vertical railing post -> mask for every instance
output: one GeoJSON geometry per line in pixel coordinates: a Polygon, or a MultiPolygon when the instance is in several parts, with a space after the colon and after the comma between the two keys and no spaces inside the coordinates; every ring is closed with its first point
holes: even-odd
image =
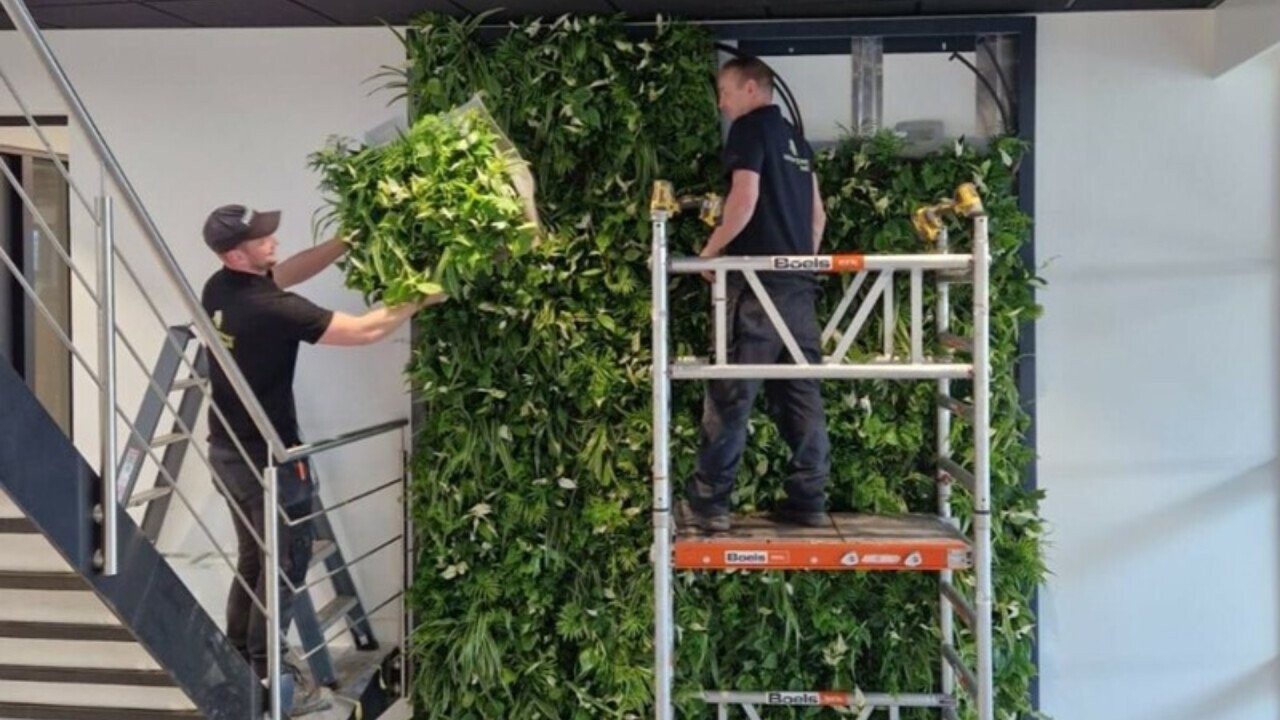
{"type": "Polygon", "coordinates": [[[990,461],[990,313],[989,298],[990,257],[988,237],[988,217],[979,214],[973,221],[974,298],[973,303],[973,352],[974,374],[973,383],[975,474],[974,523],[976,555],[975,559],[976,573],[975,631],[977,646],[977,707],[979,720],[994,720],[994,704],[992,630],[993,622],[991,494],[990,461]]]}
{"type": "Polygon", "coordinates": [[[655,619],[655,661],[654,692],[656,720],[672,720],[674,716],[672,697],[674,666],[674,603],[672,585],[672,519],[669,456],[670,391],[668,283],[667,211],[657,210],[652,213],[653,242],[652,265],[652,327],[653,437],[654,449],[653,472],[653,548],[655,619]]]}
{"type": "Polygon", "coordinates": [[[266,606],[265,629],[267,644],[267,673],[270,717],[274,720],[282,720],[282,694],[281,690],[282,660],[280,617],[280,557],[278,503],[278,469],[274,460],[269,459],[263,478],[265,483],[263,512],[266,565],[262,570],[265,580],[266,606]]]}
{"type": "Polygon", "coordinates": [[[100,467],[103,539],[102,556],[102,574],[112,576],[118,572],[118,527],[119,505],[117,482],[117,430],[115,410],[117,404],[115,323],[116,319],[115,305],[113,207],[111,197],[104,193],[96,198],[98,290],[99,300],[98,327],[100,395],[99,399],[100,445],[100,467]]]}
{"type": "MultiPolygon", "coordinates": [[[[951,414],[948,408],[940,404],[935,409],[936,416],[937,454],[938,460],[951,458],[951,414]]],[[[950,284],[939,274],[937,290],[936,315],[937,332],[939,337],[950,332],[950,284]]],[[[950,600],[945,594],[940,594],[940,628],[943,646],[955,646],[954,612],[950,600]]],[[[939,515],[950,523],[952,516],[951,497],[951,479],[939,470],[937,486],[939,515]]],[[[940,662],[941,692],[948,695],[955,695],[955,677],[954,670],[944,656],[940,662]]],[[[951,381],[945,377],[937,381],[938,397],[951,397],[951,381]]],[[[949,251],[947,229],[943,228],[939,234],[938,243],[939,252],[944,254],[949,251]]],[[[946,584],[953,583],[953,571],[943,570],[940,574],[940,581],[946,584]]]]}

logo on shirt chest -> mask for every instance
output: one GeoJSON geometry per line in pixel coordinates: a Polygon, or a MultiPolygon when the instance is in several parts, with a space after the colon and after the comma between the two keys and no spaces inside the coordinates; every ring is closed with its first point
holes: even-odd
{"type": "Polygon", "coordinates": [[[213,323],[222,344],[229,350],[234,350],[235,341],[235,337],[223,331],[223,313],[220,309],[213,313],[212,318],[213,323]]]}
{"type": "Polygon", "coordinates": [[[788,140],[789,151],[783,154],[783,159],[794,165],[800,172],[807,173],[811,171],[811,164],[809,159],[801,156],[794,139],[788,140]]]}

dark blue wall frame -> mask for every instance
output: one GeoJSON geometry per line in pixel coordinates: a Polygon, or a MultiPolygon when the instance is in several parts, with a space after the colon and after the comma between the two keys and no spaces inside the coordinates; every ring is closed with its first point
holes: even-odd
{"type": "MultiPolygon", "coordinates": [[[[736,40],[741,50],[758,55],[812,55],[849,53],[849,37],[876,36],[885,38],[885,52],[941,52],[953,50],[972,50],[976,36],[996,34],[1010,35],[1017,39],[1017,124],[1020,138],[1031,144],[1031,150],[1023,159],[1018,178],[1019,203],[1022,210],[1035,219],[1034,171],[1035,167],[1036,18],[1029,16],[1007,17],[966,17],[917,19],[712,22],[703,23],[721,40],[736,40]]],[[[1037,446],[1036,387],[1036,327],[1032,320],[1022,326],[1019,339],[1019,357],[1015,370],[1021,403],[1031,420],[1025,439],[1034,452],[1037,446]]],[[[1033,273],[1037,270],[1034,225],[1031,237],[1021,251],[1023,262],[1033,273]]],[[[1038,485],[1037,462],[1034,456],[1025,476],[1025,485],[1034,490],[1038,485]]],[[[1038,669],[1040,665],[1039,625],[1037,621],[1033,638],[1032,659],[1038,669]]],[[[1031,688],[1033,708],[1040,710],[1039,676],[1033,678],[1031,688]]],[[[1039,618],[1039,592],[1033,598],[1034,610],[1039,618]]]]}

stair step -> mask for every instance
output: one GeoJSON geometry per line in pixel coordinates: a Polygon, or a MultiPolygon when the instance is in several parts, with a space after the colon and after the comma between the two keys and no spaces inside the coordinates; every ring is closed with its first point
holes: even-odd
{"type": "Polygon", "coordinates": [[[174,392],[185,390],[190,388],[204,386],[207,382],[206,378],[193,376],[176,380],[171,387],[174,392]]]}
{"type": "Polygon", "coordinates": [[[0,589],[46,590],[63,591],[74,591],[85,590],[87,586],[86,582],[78,575],[70,572],[37,572],[0,570],[0,589]]]}
{"type": "Polygon", "coordinates": [[[134,708],[112,708],[65,706],[55,705],[0,702],[0,718],[7,720],[184,720],[188,719],[200,720],[203,716],[195,710],[183,710],[177,711],[134,708]]]}
{"type": "Polygon", "coordinates": [[[35,534],[39,532],[35,525],[27,517],[0,517],[0,534],[35,534]]]}
{"type": "Polygon", "coordinates": [[[148,503],[154,500],[172,493],[172,485],[165,484],[158,486],[146,491],[136,493],[128,500],[127,507],[134,507],[148,503]]]}
{"type": "Polygon", "coordinates": [[[70,566],[62,555],[42,534],[17,534],[6,536],[3,541],[3,551],[0,555],[0,571],[14,571],[27,572],[36,571],[55,572],[70,571],[70,566]]]}
{"type": "Polygon", "coordinates": [[[337,551],[337,543],[333,540],[318,540],[313,543],[313,553],[309,567],[315,567],[323,562],[337,551]]]}
{"type": "Polygon", "coordinates": [[[317,613],[317,619],[322,632],[331,627],[353,609],[357,606],[358,602],[356,598],[351,596],[340,595],[335,597],[323,606],[317,613]]]}
{"type": "Polygon", "coordinates": [[[154,449],[158,449],[173,444],[189,440],[190,436],[181,432],[175,432],[157,436],[152,441],[150,446],[154,449]]]}
{"type": "Polygon", "coordinates": [[[42,590],[0,590],[0,620],[7,621],[83,624],[115,626],[119,624],[117,618],[97,596],[82,586],[79,592],[64,592],[52,593],[42,590]]]}
{"type": "Polygon", "coordinates": [[[25,517],[25,513],[20,509],[16,505],[5,492],[0,491],[0,518],[20,518],[25,517]]]}
{"type": "Polygon", "coordinates": [[[130,642],[134,640],[132,634],[122,626],[80,623],[44,622],[31,622],[0,620],[0,638],[92,641],[103,642],[130,642]]]}
{"type": "Polygon", "coordinates": [[[193,704],[181,689],[174,687],[130,687],[114,685],[63,683],[26,682],[0,680],[0,717],[55,718],[70,720],[87,720],[91,718],[147,718],[200,717],[193,704]],[[36,709],[27,715],[12,714],[6,708],[11,706],[28,706],[36,709]],[[104,711],[126,711],[131,714],[96,714],[104,711]]]}
{"type": "Polygon", "coordinates": [[[91,684],[102,685],[117,685],[147,687],[175,687],[172,677],[162,670],[140,670],[84,667],[58,667],[0,664],[0,681],[91,684]]]}
{"type": "Polygon", "coordinates": [[[81,640],[27,639],[0,637],[0,658],[5,664],[68,668],[89,667],[123,670],[160,670],[159,665],[142,646],[135,642],[112,642],[81,640]]]}

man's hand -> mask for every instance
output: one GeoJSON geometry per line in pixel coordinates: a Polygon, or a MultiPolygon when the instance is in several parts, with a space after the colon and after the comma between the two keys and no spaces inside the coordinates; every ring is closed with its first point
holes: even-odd
{"type": "MultiPolygon", "coordinates": [[[[705,259],[713,259],[720,256],[720,253],[708,252],[710,247],[709,245],[700,252],[699,257],[705,259]]],[[[714,283],[715,273],[712,271],[704,271],[701,276],[707,283],[714,283]]]]}
{"type": "Polygon", "coordinates": [[[449,299],[449,294],[442,292],[427,296],[420,302],[420,308],[424,308],[443,303],[449,299]]]}

